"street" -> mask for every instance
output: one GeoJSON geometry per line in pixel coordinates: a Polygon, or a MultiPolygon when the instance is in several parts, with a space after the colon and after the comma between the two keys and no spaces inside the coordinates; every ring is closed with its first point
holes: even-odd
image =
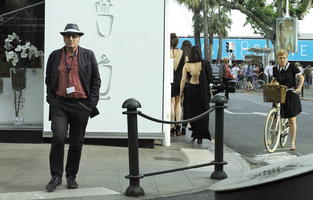
{"type": "MultiPolygon", "coordinates": [[[[265,149],[263,139],[263,133],[265,120],[266,116],[272,105],[271,103],[263,102],[263,96],[259,94],[237,93],[230,94],[230,99],[225,110],[224,123],[224,138],[225,136],[224,144],[241,154],[249,161],[256,165],[264,163],[269,163],[273,160],[278,160],[301,155],[309,154],[313,152],[312,145],[313,141],[312,132],[312,124],[313,106],[312,101],[302,100],[302,108],[303,112],[297,117],[298,134],[297,135],[297,150],[293,152],[289,150],[289,141],[285,148],[278,147],[275,153],[269,154],[265,149]]],[[[210,125],[210,129],[214,134],[214,120],[213,116],[210,125]]]]}
{"type": "MultiPolygon", "coordinates": [[[[313,152],[312,143],[313,143],[312,130],[311,132],[312,125],[313,105],[312,101],[301,100],[303,112],[297,117],[298,132],[297,139],[297,150],[293,152],[289,150],[289,142],[285,148],[280,147],[273,153],[268,153],[264,147],[263,136],[264,125],[266,116],[272,105],[271,103],[263,102],[263,98],[262,93],[255,94],[241,93],[237,92],[230,95],[230,99],[226,105],[229,106],[225,109],[224,118],[224,144],[236,152],[240,154],[251,164],[251,168],[255,168],[282,160],[287,159],[294,158],[301,155],[309,154],[313,152]]],[[[159,200],[167,200],[204,199],[215,199],[213,191],[206,190],[204,191],[188,194],[183,194],[174,196],[155,198],[159,200]]],[[[215,121],[213,112],[210,119],[210,132],[214,135],[214,131],[215,121]]],[[[223,93],[218,94],[223,96],[223,93]]]]}

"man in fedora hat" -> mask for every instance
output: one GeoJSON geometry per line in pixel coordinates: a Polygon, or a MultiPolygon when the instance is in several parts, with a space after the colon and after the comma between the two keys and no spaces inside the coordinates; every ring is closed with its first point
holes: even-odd
{"type": "Polygon", "coordinates": [[[99,99],[99,91],[101,83],[97,62],[94,53],[90,50],[83,48],[79,46],[80,37],[84,35],[79,29],[77,24],[66,24],[65,30],[59,33],[63,36],[65,46],[60,49],[54,50],[49,56],[47,64],[45,81],[47,94],[46,99],[49,104],[49,120],[51,120],[51,128],[53,135],[51,141],[51,147],[49,160],[50,162],[50,172],[52,177],[46,187],[47,192],[53,192],[62,182],[64,155],[64,146],[69,128],[69,146],[67,160],[65,170],[66,174],[67,186],[70,189],[75,189],[79,186],[76,181],[76,175],[78,171],[85,131],[89,117],[93,117],[99,113],[96,107],[99,99]]]}

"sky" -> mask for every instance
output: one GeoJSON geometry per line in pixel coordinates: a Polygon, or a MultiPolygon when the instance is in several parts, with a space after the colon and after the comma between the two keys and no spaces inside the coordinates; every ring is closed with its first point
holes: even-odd
{"type": "MultiPolygon", "coordinates": [[[[188,36],[193,35],[192,20],[192,13],[188,11],[188,9],[184,6],[177,4],[175,0],[171,0],[169,4],[170,9],[169,20],[169,26],[170,32],[175,32],[179,36],[188,36]]],[[[250,25],[244,25],[246,16],[238,11],[234,9],[231,13],[231,17],[233,22],[232,26],[229,32],[229,36],[259,36],[254,34],[252,29],[250,25]]],[[[313,8],[305,17],[304,20],[299,20],[299,29],[300,33],[313,33],[312,25],[313,17],[313,8]]]]}

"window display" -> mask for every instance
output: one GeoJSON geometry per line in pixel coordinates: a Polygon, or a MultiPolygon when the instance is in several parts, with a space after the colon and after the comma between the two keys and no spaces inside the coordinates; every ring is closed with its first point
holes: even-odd
{"type": "Polygon", "coordinates": [[[43,71],[44,28],[44,1],[34,0],[21,0],[17,1],[7,0],[1,1],[0,18],[0,78],[2,81],[0,87],[0,99],[2,112],[0,114],[0,129],[17,128],[26,127],[32,129],[41,129],[43,121],[42,106],[37,106],[43,104],[43,84],[37,84],[44,82],[43,71]]]}

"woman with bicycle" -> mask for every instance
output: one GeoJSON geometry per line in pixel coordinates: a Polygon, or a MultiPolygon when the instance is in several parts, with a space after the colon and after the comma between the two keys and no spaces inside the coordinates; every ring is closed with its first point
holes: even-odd
{"type": "Polygon", "coordinates": [[[273,78],[272,83],[278,82],[281,85],[287,86],[286,100],[284,104],[281,104],[281,118],[288,118],[290,128],[291,138],[291,143],[290,150],[296,150],[295,142],[296,144],[296,134],[297,130],[296,121],[296,117],[302,110],[299,94],[301,93],[301,89],[303,85],[304,81],[302,74],[298,68],[294,65],[288,62],[288,54],[286,50],[280,49],[277,54],[278,65],[273,68],[273,78]],[[296,77],[299,80],[297,85],[296,77]]]}

